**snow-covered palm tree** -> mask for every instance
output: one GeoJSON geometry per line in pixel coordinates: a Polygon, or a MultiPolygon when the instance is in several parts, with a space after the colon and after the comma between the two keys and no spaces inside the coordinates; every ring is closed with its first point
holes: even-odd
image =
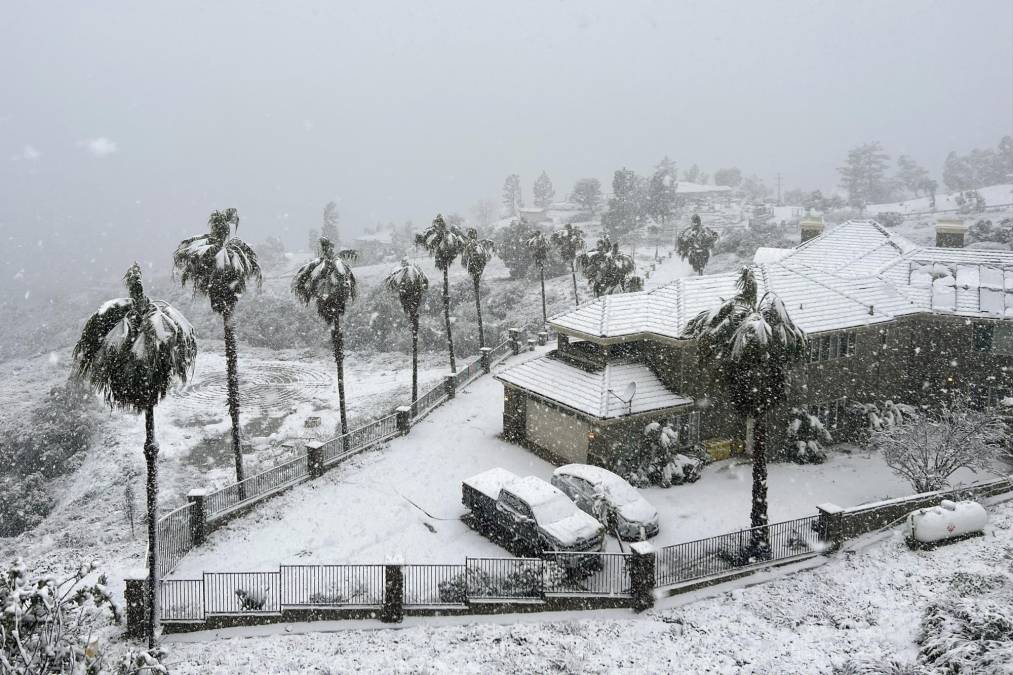
{"type": "Polygon", "coordinates": [[[480,297],[480,282],[486,266],[493,256],[495,251],[495,244],[492,240],[479,238],[476,228],[468,228],[463,243],[461,254],[461,261],[473,282],[477,316],[480,347],[485,347],[484,334],[480,297]]]}
{"type": "Polygon", "coordinates": [[[544,276],[545,266],[548,260],[551,249],[549,239],[540,231],[536,230],[528,239],[526,244],[531,254],[534,264],[538,267],[540,278],[541,300],[543,315],[543,324],[547,323],[546,297],[545,293],[544,276]]]}
{"type": "Polygon", "coordinates": [[[233,229],[238,230],[239,217],[235,208],[229,208],[223,211],[214,211],[208,219],[209,233],[182,240],[174,254],[174,268],[183,287],[190,281],[195,296],[202,295],[209,299],[212,310],[221,316],[223,323],[227,373],[228,405],[231,422],[236,479],[240,486],[240,499],[245,497],[241,434],[237,346],[233,322],[235,306],[251,281],[259,286],[262,281],[262,274],[255,251],[241,239],[232,235],[233,229]]]}
{"type": "Polygon", "coordinates": [[[717,232],[703,225],[698,214],[693,214],[691,225],[680,233],[677,243],[677,253],[684,260],[688,260],[691,266],[698,275],[702,275],[708,262],[714,245],[718,238],[717,232]]]}
{"type": "Polygon", "coordinates": [[[384,283],[386,287],[397,295],[403,309],[408,316],[410,322],[412,343],[412,384],[411,401],[413,405],[418,398],[418,369],[417,360],[418,348],[419,314],[421,304],[429,285],[429,281],[422,269],[417,264],[410,262],[407,258],[403,258],[400,266],[387,276],[384,283]]]}
{"type": "Polygon", "coordinates": [[[442,272],[443,280],[443,302],[445,325],[451,372],[456,374],[456,368],[449,307],[450,303],[449,280],[448,272],[450,267],[461,252],[464,244],[464,236],[456,226],[447,224],[442,215],[438,214],[427,229],[416,235],[416,244],[421,245],[433,257],[437,269],[442,272]]]}
{"type": "MultiPolygon", "coordinates": [[[[339,322],[349,303],[355,299],[357,294],[357,283],[349,263],[358,257],[354,250],[336,251],[333,243],[325,237],[320,237],[320,255],[301,266],[293,277],[292,290],[296,297],[306,305],[315,302],[318,314],[330,328],[332,348],[337,370],[341,434],[345,435],[348,430],[343,367],[344,355],[343,336],[339,322]]],[[[346,449],[348,444],[346,435],[344,445],[346,449]]]]}
{"type": "Polygon", "coordinates": [[[697,340],[700,362],[715,371],[736,412],[745,419],[747,452],[751,452],[753,460],[751,526],[755,528],[749,554],[757,558],[769,555],[769,541],[765,526],[767,522],[766,414],[786,398],[788,370],[803,357],[806,345],[806,336],[793,322],[780,298],[768,291],[760,298],[753,268],[744,267],[739,276],[736,295],[713,309],[700,313],[687,324],[684,335],[697,340]]]}
{"type": "Polygon", "coordinates": [[[586,248],[582,230],[568,223],[562,229],[552,233],[551,240],[562,260],[568,263],[571,269],[571,274],[576,305],[580,304],[576,276],[576,257],[586,248]]]}
{"type": "Polygon", "coordinates": [[[159,448],[155,437],[154,410],[173,384],[186,381],[192,373],[197,351],[195,330],[180,312],[163,301],[151,300],[144,293],[140,268],[135,262],[123,277],[130,296],[107,301],[88,319],[73,352],[77,374],[101,394],[109,405],[145,415],[144,455],[146,464],[148,547],[148,584],[147,589],[148,645],[153,648],[156,617],[156,589],[158,569],[156,537],[157,501],[157,460],[159,448]]]}
{"type": "Polygon", "coordinates": [[[584,252],[577,258],[584,274],[588,279],[595,297],[627,290],[635,269],[635,264],[632,257],[621,252],[618,243],[613,243],[606,233],[602,238],[597,241],[594,249],[584,252]]]}

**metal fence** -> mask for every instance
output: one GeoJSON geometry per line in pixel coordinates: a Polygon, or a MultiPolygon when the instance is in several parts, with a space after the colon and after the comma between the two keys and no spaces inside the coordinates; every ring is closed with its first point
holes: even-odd
{"type": "Polygon", "coordinates": [[[539,558],[466,558],[465,583],[468,600],[512,600],[541,599],[544,594],[544,585],[543,576],[545,561],[539,558]]]}
{"type": "Polygon", "coordinates": [[[202,621],[206,618],[205,613],[204,584],[203,580],[188,580],[164,580],[159,583],[159,594],[158,605],[161,619],[167,621],[202,621]]]}
{"type": "Polygon", "coordinates": [[[622,553],[587,553],[555,552],[546,564],[543,576],[544,593],[584,596],[605,596],[628,597],[632,596],[632,583],[629,566],[630,556],[622,553]]]}
{"type": "Polygon", "coordinates": [[[396,419],[396,414],[392,414],[371,423],[350,431],[346,434],[327,441],[324,445],[322,458],[325,466],[344,459],[348,455],[360,451],[370,446],[392,438],[398,434],[396,419]]]}
{"type": "Polygon", "coordinates": [[[819,516],[815,515],[717,536],[664,547],[657,552],[655,582],[657,587],[677,584],[754,565],[764,564],[807,554],[818,554],[820,547],[819,516]],[[766,540],[766,550],[761,544],[766,540]]]}
{"type": "Polygon", "coordinates": [[[384,596],[384,565],[368,565],[354,564],[350,565],[316,565],[280,566],[281,604],[294,607],[382,607],[384,596]]]}
{"type": "Polygon", "coordinates": [[[300,456],[245,479],[239,483],[234,483],[208,494],[206,498],[207,518],[211,519],[223,515],[232,510],[261,499],[266,495],[285,489],[297,482],[308,479],[308,467],[305,453],[300,456]]]}
{"type": "Polygon", "coordinates": [[[205,614],[246,614],[279,613],[281,609],[281,576],[279,572],[216,572],[203,574],[203,586],[205,614]]]}
{"type": "Polygon", "coordinates": [[[156,526],[156,544],[159,576],[163,575],[172,570],[175,566],[194,546],[193,535],[191,527],[191,511],[193,506],[190,502],[170,512],[158,520],[156,526]]]}
{"type": "Polygon", "coordinates": [[[412,414],[413,422],[417,422],[426,416],[430,412],[448,399],[445,384],[440,383],[421,396],[417,400],[412,403],[412,414]]]}
{"type": "Polygon", "coordinates": [[[498,362],[513,352],[509,340],[506,340],[501,343],[492,349],[489,355],[490,363],[493,364],[498,362]]]}
{"type": "Polygon", "coordinates": [[[466,566],[459,564],[426,564],[424,565],[407,565],[403,567],[404,580],[403,603],[404,607],[431,607],[463,605],[467,601],[466,566]]]}
{"type": "Polygon", "coordinates": [[[455,374],[455,386],[459,389],[478,377],[484,372],[482,365],[481,358],[477,358],[465,366],[455,374]]]}

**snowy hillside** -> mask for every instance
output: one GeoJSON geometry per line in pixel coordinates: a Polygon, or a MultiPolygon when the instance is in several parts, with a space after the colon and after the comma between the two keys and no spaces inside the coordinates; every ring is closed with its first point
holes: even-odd
{"type": "MultiPolygon", "coordinates": [[[[936,212],[957,211],[960,207],[956,200],[960,192],[937,195],[935,209],[931,207],[930,200],[928,196],[893,203],[875,204],[866,205],[865,211],[871,218],[880,213],[925,214],[936,212]]],[[[1001,184],[980,188],[976,191],[984,198],[987,208],[1013,205],[1013,184],[1001,184]]]]}

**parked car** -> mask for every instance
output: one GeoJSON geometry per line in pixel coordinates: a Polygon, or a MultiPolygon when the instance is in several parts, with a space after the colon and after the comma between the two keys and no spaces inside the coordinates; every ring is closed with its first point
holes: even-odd
{"type": "Polygon", "coordinates": [[[551,484],[534,476],[520,477],[502,468],[494,468],[464,480],[462,484],[462,501],[471,512],[480,531],[511,546],[523,554],[553,558],[568,568],[586,566],[599,560],[595,557],[545,555],[554,551],[565,552],[597,552],[603,549],[605,529],[597,520],[580,510],[569,497],[551,484]]]}
{"type": "Polygon", "coordinates": [[[610,531],[615,530],[620,538],[626,540],[644,540],[659,534],[659,518],[656,509],[634,488],[624,479],[612,472],[597,466],[582,464],[568,464],[556,469],[551,480],[553,485],[573,500],[580,509],[602,521],[610,531]]]}

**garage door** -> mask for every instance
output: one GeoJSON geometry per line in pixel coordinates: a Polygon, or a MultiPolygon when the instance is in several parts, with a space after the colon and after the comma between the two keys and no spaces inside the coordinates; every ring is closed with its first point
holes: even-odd
{"type": "Polygon", "coordinates": [[[571,462],[586,463],[587,459],[588,435],[591,425],[576,417],[552,408],[536,400],[529,398],[527,402],[526,421],[526,433],[528,440],[571,462]]]}

